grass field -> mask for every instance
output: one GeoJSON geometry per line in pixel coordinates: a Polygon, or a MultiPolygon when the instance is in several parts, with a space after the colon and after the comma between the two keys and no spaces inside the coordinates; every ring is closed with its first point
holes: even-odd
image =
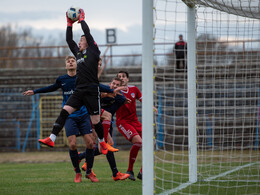
{"type": "Polygon", "coordinates": [[[167,191],[173,194],[216,194],[220,195],[224,194],[231,195],[260,194],[260,154],[258,150],[254,151],[247,150],[237,151],[232,151],[227,150],[223,151],[197,151],[198,161],[197,171],[198,175],[198,181],[193,184],[189,183],[189,170],[188,151],[174,151],[174,153],[166,152],[157,152],[156,155],[155,171],[156,175],[155,189],[157,194],[163,192],[167,191]]]}
{"type": "MultiPolygon", "coordinates": [[[[259,194],[260,194],[260,180],[259,176],[260,164],[256,162],[250,166],[239,169],[236,168],[242,167],[240,163],[222,163],[220,168],[219,164],[212,164],[209,166],[204,165],[200,165],[198,177],[198,182],[191,184],[189,182],[189,168],[188,164],[169,164],[171,163],[158,164],[156,168],[156,194],[160,193],[162,192],[161,188],[165,189],[164,192],[167,191],[176,190],[173,194],[213,194],[220,195],[224,194],[231,195],[259,194]],[[214,179],[207,179],[213,176],[219,176],[214,179]],[[179,187],[181,186],[186,186],[183,188],[179,187]],[[232,171],[229,173],[227,172],[232,171]]],[[[242,165],[247,165],[252,163],[245,163],[242,165]]]]}
{"type": "MultiPolygon", "coordinates": [[[[69,157],[68,152],[33,152],[31,153],[0,153],[0,194],[6,195],[11,194],[83,194],[100,195],[104,194],[119,195],[125,194],[134,195],[142,194],[142,184],[141,180],[132,181],[128,179],[124,181],[119,181],[115,182],[112,178],[112,173],[105,156],[99,156],[95,158],[94,167],[94,171],[100,182],[98,183],[93,183],[89,180],[85,178],[83,172],[82,183],[74,183],[74,178],[75,174],[72,167],[69,157]]],[[[121,151],[115,154],[117,163],[118,170],[122,172],[126,171],[128,164],[128,159],[129,151],[121,151]]],[[[141,157],[140,153],[134,167],[135,176],[138,173],[141,165],[141,157]]],[[[84,165],[82,161],[80,165],[84,165]]]]}
{"type": "MultiPolygon", "coordinates": [[[[41,152],[15,153],[0,153],[0,194],[6,195],[11,194],[71,194],[124,195],[138,195],[142,194],[142,183],[140,180],[132,181],[128,179],[124,181],[113,181],[112,174],[105,156],[101,155],[95,158],[94,171],[100,181],[99,183],[93,183],[89,180],[85,178],[83,173],[82,182],[78,184],[74,183],[74,178],[75,174],[71,164],[68,152],[41,152]]],[[[245,163],[233,162],[221,162],[220,166],[218,157],[209,166],[205,163],[200,164],[198,168],[198,182],[194,184],[188,184],[185,188],[180,189],[181,184],[187,184],[189,180],[188,173],[189,172],[187,158],[182,162],[178,158],[173,162],[156,163],[155,173],[156,171],[155,194],[161,193],[163,187],[164,191],[179,189],[171,194],[226,194],[230,195],[237,194],[260,194],[260,181],[259,176],[260,164],[257,150],[253,156],[255,156],[254,163],[244,162],[245,163]],[[215,179],[209,180],[206,179],[217,175],[221,175],[215,179]],[[220,176],[224,173],[234,169],[236,171],[220,176]],[[251,166],[240,167],[249,163],[251,166]],[[236,170],[237,166],[242,168],[236,170]]],[[[121,151],[115,154],[118,169],[122,172],[126,171],[128,164],[128,159],[129,151],[121,151]]],[[[138,173],[141,166],[141,152],[140,152],[134,167],[135,176],[138,173]]]]}

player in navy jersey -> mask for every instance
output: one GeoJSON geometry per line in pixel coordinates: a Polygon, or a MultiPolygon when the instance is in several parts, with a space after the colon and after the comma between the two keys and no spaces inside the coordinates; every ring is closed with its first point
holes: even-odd
{"type": "MultiPolygon", "coordinates": [[[[81,182],[81,172],[79,166],[79,161],[77,148],[76,141],[76,136],[79,134],[83,135],[83,138],[86,144],[86,150],[85,155],[88,160],[87,165],[87,170],[91,170],[93,165],[94,157],[93,149],[94,143],[92,135],[92,129],[89,115],[85,106],[82,106],[80,109],[72,113],[67,119],[65,123],[65,129],[69,144],[69,152],[70,156],[74,169],[76,173],[75,180],[73,180],[77,183],[81,182]]],[[[66,65],[67,74],[58,77],[55,83],[49,86],[42,88],[34,90],[29,90],[24,92],[23,95],[33,95],[39,93],[46,93],[55,91],[61,88],[63,92],[63,106],[68,99],[73,93],[75,89],[76,71],[77,63],[76,65],[76,60],[74,56],[68,56],[65,61],[66,65]]],[[[96,182],[99,180],[95,177],[91,179],[96,182]]],[[[54,141],[53,144],[54,147],[54,141]]]]}
{"type": "MultiPolygon", "coordinates": [[[[123,95],[118,95],[113,98],[109,93],[102,93],[101,106],[103,109],[111,113],[112,115],[112,120],[113,122],[113,117],[117,110],[123,105],[127,103],[130,103],[128,98],[127,100],[124,95],[121,93],[123,95]]],[[[115,181],[119,180],[123,180],[129,177],[130,175],[127,173],[122,173],[117,170],[116,162],[115,160],[114,153],[109,151],[107,155],[107,159],[109,163],[111,170],[112,170],[113,178],[115,181]]],[[[116,89],[121,86],[122,86],[122,82],[120,78],[114,77],[110,84],[110,88],[112,89],[116,89]]],[[[112,124],[109,132],[111,136],[113,135],[113,131],[112,124]]]]}
{"type": "MultiPolygon", "coordinates": [[[[129,103],[129,100],[125,98],[125,97],[121,92],[121,95],[116,95],[118,96],[113,97],[111,93],[101,93],[101,107],[106,111],[107,111],[112,114],[112,119],[116,112],[123,104],[128,103],[129,103]]],[[[115,160],[114,153],[110,151],[109,150],[106,156],[113,174],[112,178],[116,181],[119,180],[123,180],[127,179],[130,175],[126,173],[122,173],[118,171],[115,160]]],[[[122,84],[122,82],[119,78],[115,77],[116,78],[113,78],[109,85],[111,89],[115,89],[119,88],[122,84]]],[[[81,153],[80,155],[79,153],[80,159],[83,159],[85,155],[83,154],[85,153],[81,153]]],[[[112,137],[113,132],[112,131],[112,123],[109,132],[112,137]]],[[[86,164],[86,162],[82,167],[83,170],[85,170],[86,164]]],[[[95,155],[99,155],[100,153],[97,151],[95,151],[95,155]]],[[[112,144],[113,146],[113,142],[109,144],[112,144]]]]}
{"type": "MultiPolygon", "coordinates": [[[[101,108],[100,107],[100,96],[98,76],[98,64],[100,53],[100,51],[90,32],[90,30],[85,20],[85,14],[83,10],[84,9],[80,9],[79,20],[78,20],[84,33],[81,37],[78,45],[73,41],[73,37],[72,28],[74,22],[68,18],[67,14],[66,12],[67,21],[66,40],[71,51],[77,60],[77,72],[76,77],[75,90],[66,103],[60,113],[58,117],[53,126],[51,138],[59,133],[63,127],[68,116],[72,113],[78,109],[83,105],[85,105],[88,111],[93,125],[98,136],[99,141],[101,148],[102,153],[105,154],[108,152],[106,144],[104,140],[103,129],[102,123],[100,121],[101,108]]],[[[92,176],[88,171],[86,177],[88,178],[92,176]]],[[[43,142],[48,142],[50,141],[47,137],[43,142]]]]}

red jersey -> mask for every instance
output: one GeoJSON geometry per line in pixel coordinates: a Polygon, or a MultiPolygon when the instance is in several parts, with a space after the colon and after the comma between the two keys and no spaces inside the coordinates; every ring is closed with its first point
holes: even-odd
{"type": "Polygon", "coordinates": [[[131,103],[122,105],[116,112],[116,119],[117,121],[122,120],[128,120],[132,121],[134,120],[138,120],[136,112],[136,99],[140,101],[142,101],[142,95],[139,89],[135,86],[128,86],[127,90],[125,91],[121,91],[125,96],[127,98],[131,100],[131,103]]]}

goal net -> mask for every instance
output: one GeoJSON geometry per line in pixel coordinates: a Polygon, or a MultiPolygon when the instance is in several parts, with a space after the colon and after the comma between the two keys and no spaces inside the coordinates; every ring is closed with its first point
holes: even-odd
{"type": "Polygon", "coordinates": [[[256,0],[196,0],[192,1],[168,0],[154,0],[154,59],[155,63],[154,70],[154,96],[155,104],[158,108],[158,113],[155,117],[155,142],[156,148],[154,158],[154,186],[155,194],[260,194],[260,148],[259,143],[260,74],[260,2],[256,0]],[[188,74],[190,66],[195,66],[196,81],[196,133],[197,159],[195,163],[197,167],[196,182],[190,182],[189,161],[189,149],[188,106],[188,74]],[[188,6],[195,10],[196,51],[186,51],[186,44],[178,41],[181,34],[184,40],[188,45],[192,43],[187,42],[188,30],[188,21],[187,16],[188,6]],[[195,52],[196,60],[193,64],[189,64],[187,69],[187,56],[191,52],[195,52]],[[182,52],[182,56],[178,55],[178,50],[182,52]]]}

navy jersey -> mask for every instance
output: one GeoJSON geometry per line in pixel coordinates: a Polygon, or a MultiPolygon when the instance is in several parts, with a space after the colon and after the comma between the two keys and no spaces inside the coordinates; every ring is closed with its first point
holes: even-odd
{"type": "Polygon", "coordinates": [[[116,97],[114,98],[106,97],[101,99],[101,107],[105,110],[111,113],[113,118],[113,116],[116,112],[124,103],[126,99],[122,92],[119,92],[123,95],[116,95],[116,97]]]}
{"type": "Polygon", "coordinates": [[[87,49],[83,51],[79,51],[79,47],[78,46],[73,39],[72,27],[67,27],[66,36],[66,40],[71,51],[73,53],[77,60],[77,71],[76,88],[79,89],[87,87],[93,85],[98,85],[99,83],[97,75],[98,75],[98,64],[100,53],[100,51],[91,34],[90,35],[90,30],[88,26],[84,20],[82,21],[81,22],[81,26],[88,44],[88,48],[87,49]]]}
{"type": "Polygon", "coordinates": [[[116,95],[116,97],[114,98],[107,97],[103,98],[101,98],[101,107],[105,110],[111,113],[112,115],[110,130],[109,130],[111,137],[113,134],[113,117],[117,110],[124,104],[126,99],[122,92],[119,92],[123,95],[116,95]]]}
{"type": "MultiPolygon", "coordinates": [[[[46,93],[55,91],[61,88],[63,92],[63,107],[70,96],[71,95],[72,95],[75,89],[75,84],[76,76],[74,76],[72,77],[67,74],[66,75],[60,76],[57,78],[55,83],[49,86],[42,88],[34,90],[34,94],[39,93],[46,93]]],[[[87,107],[83,106],[78,110],[69,115],[69,117],[75,117],[82,116],[88,113],[86,108],[87,107]]]]}
{"type": "Polygon", "coordinates": [[[112,89],[110,89],[110,87],[106,85],[104,85],[100,83],[99,86],[100,92],[112,93],[115,91],[112,89]]]}

